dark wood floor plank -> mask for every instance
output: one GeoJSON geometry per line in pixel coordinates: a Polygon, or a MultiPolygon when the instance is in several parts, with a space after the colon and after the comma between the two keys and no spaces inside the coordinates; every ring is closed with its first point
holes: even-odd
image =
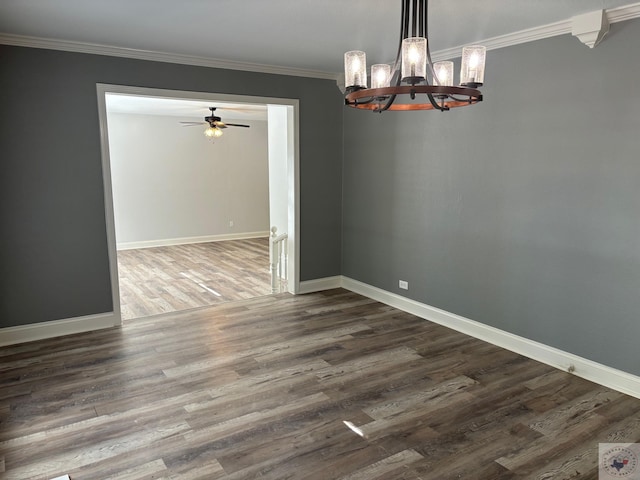
{"type": "MultiPolygon", "coordinates": [[[[415,480],[462,478],[478,480],[597,478],[597,443],[640,441],[640,401],[344,290],[337,289],[303,296],[284,294],[247,299],[129,321],[120,328],[0,348],[0,479],[46,480],[69,472],[72,480],[120,479],[227,480],[313,480],[354,479],[415,480]]],[[[188,274],[204,278],[213,273],[205,268],[201,273],[189,268],[188,274]]]]}

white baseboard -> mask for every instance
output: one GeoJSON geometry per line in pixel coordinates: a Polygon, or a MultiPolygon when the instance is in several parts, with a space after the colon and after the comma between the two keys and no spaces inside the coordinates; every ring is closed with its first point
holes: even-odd
{"type": "Polygon", "coordinates": [[[120,321],[112,311],[108,313],[78,317],[4,328],[0,328],[0,346],[5,346],[73,334],[114,327],[119,325],[120,321]]]}
{"type": "Polygon", "coordinates": [[[299,286],[298,293],[301,294],[306,294],[336,288],[340,288],[342,285],[342,276],[335,276],[333,277],[329,277],[307,281],[301,281],[299,286]]]}
{"type": "MultiPolygon", "coordinates": [[[[300,282],[299,294],[304,294],[341,287],[406,312],[541,362],[564,371],[573,367],[572,374],[640,399],[640,377],[549,346],[416,301],[343,276],[335,276],[300,282]]],[[[113,312],[103,314],[4,328],[0,329],[0,346],[10,345],[117,326],[120,322],[113,312]]]]}
{"type": "Polygon", "coordinates": [[[561,350],[484,324],[407,298],[343,276],[303,282],[317,289],[309,291],[318,291],[322,285],[326,285],[326,289],[341,287],[433,322],[514,352],[564,371],[571,369],[573,374],[593,382],[640,399],[640,377],[561,350]]]}
{"type": "Polygon", "coordinates": [[[269,237],[269,231],[261,231],[257,232],[251,232],[203,236],[176,238],[154,240],[133,242],[123,242],[117,244],[117,250],[123,250],[147,248],[167,246],[187,244],[204,243],[222,241],[247,239],[269,237]]]}

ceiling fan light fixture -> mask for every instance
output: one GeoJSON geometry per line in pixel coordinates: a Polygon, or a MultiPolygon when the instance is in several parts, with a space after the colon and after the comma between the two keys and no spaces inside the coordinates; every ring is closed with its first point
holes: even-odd
{"type": "Polygon", "coordinates": [[[179,122],[185,126],[199,126],[203,124],[208,126],[203,133],[209,138],[217,138],[223,135],[223,129],[230,127],[239,127],[250,128],[250,125],[245,124],[227,123],[223,122],[221,118],[214,114],[218,107],[209,107],[211,115],[204,117],[203,122],[194,122],[190,121],[184,122],[179,122]]]}
{"type": "Polygon", "coordinates": [[[357,49],[345,53],[345,105],[354,108],[382,112],[387,110],[404,111],[433,109],[447,112],[451,108],[471,105],[483,101],[482,94],[478,87],[483,85],[486,53],[486,48],[478,45],[463,48],[459,85],[454,85],[452,62],[439,62],[434,64],[431,59],[428,25],[428,0],[400,0],[401,11],[400,39],[395,61],[388,74],[382,72],[382,65],[376,64],[371,68],[371,88],[367,88],[366,53],[357,49]],[[399,96],[410,100],[394,103],[399,96]]]}
{"type": "Polygon", "coordinates": [[[216,127],[213,127],[209,126],[211,127],[206,128],[204,132],[205,136],[206,136],[210,138],[217,138],[222,136],[223,134],[222,130],[216,127]]]}

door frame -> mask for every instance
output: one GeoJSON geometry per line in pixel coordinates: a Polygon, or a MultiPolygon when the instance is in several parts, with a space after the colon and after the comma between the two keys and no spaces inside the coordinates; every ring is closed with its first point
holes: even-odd
{"type": "Polygon", "coordinates": [[[204,92],[197,92],[106,84],[96,83],[101,144],[105,213],[105,224],[108,249],[114,320],[114,326],[122,325],[117,259],[117,251],[109,144],[106,99],[107,94],[117,94],[205,101],[210,103],[223,102],[282,105],[291,108],[293,121],[287,123],[287,134],[293,147],[293,155],[289,155],[287,160],[288,218],[289,252],[288,275],[288,291],[293,294],[299,293],[300,286],[299,273],[299,260],[300,256],[299,241],[299,122],[299,99],[293,99],[204,92]]]}

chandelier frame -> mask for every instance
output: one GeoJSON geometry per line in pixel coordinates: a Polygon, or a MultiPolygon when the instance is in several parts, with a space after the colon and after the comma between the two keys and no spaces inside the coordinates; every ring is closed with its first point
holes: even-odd
{"type": "Polygon", "coordinates": [[[423,77],[408,76],[403,78],[401,74],[402,52],[403,40],[414,37],[423,37],[428,39],[428,0],[401,0],[402,7],[399,45],[395,61],[392,67],[390,86],[378,88],[369,88],[365,86],[347,86],[345,94],[345,105],[353,108],[381,112],[389,110],[394,111],[430,110],[447,111],[451,108],[461,107],[475,104],[484,100],[481,91],[476,88],[483,84],[473,81],[469,81],[459,86],[441,85],[435,71],[430,51],[430,41],[426,41],[426,63],[427,75],[423,77]],[[425,95],[427,102],[395,103],[398,96],[408,96],[413,101],[419,95],[425,95]],[[428,81],[430,75],[432,82],[428,81]]]}

